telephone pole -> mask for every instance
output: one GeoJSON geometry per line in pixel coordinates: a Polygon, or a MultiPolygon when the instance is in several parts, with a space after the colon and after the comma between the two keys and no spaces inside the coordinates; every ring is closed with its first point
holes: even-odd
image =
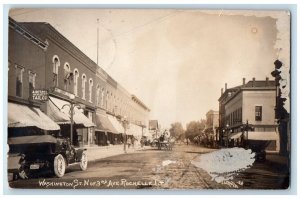
{"type": "Polygon", "coordinates": [[[97,18],[97,66],[99,63],[99,18],[97,18]]]}

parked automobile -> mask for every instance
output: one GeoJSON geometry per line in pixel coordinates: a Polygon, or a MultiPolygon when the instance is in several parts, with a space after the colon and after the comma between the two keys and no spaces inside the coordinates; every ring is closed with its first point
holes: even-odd
{"type": "Polygon", "coordinates": [[[14,178],[19,177],[24,179],[29,178],[36,173],[43,170],[46,171],[52,171],[54,175],[60,178],[64,176],[66,168],[67,167],[74,164],[78,164],[81,170],[87,170],[88,158],[84,148],[75,148],[71,144],[69,139],[61,138],[57,138],[51,135],[36,135],[34,136],[24,136],[9,138],[8,141],[9,146],[8,161],[9,164],[8,171],[14,174],[14,178]]]}

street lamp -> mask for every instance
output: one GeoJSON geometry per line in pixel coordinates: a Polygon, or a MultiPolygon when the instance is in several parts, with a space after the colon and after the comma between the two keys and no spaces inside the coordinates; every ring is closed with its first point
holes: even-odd
{"type": "Polygon", "coordinates": [[[227,139],[226,137],[226,147],[230,146],[228,145],[229,143],[229,132],[231,132],[233,131],[229,129],[229,124],[226,124],[225,130],[224,128],[223,131],[223,136],[226,132],[227,139]]]}
{"type": "Polygon", "coordinates": [[[70,104],[66,104],[62,106],[62,110],[65,106],[68,106],[70,110],[69,109],[70,113],[69,111],[70,115],[70,141],[72,145],[73,143],[73,134],[74,118],[73,120],[74,114],[74,108],[76,107],[80,109],[81,107],[80,105],[75,103],[73,100],[75,99],[75,95],[74,94],[70,94],[69,96],[70,100],[70,104]]]}
{"type": "Polygon", "coordinates": [[[243,137],[243,144],[245,148],[247,146],[248,136],[248,132],[251,128],[252,131],[252,129],[249,124],[247,119],[246,122],[243,122],[243,126],[242,124],[241,129],[243,137]],[[245,136],[245,131],[246,133],[246,139],[245,136]]]}
{"type": "Polygon", "coordinates": [[[122,121],[122,123],[124,130],[124,141],[123,139],[124,143],[124,153],[127,153],[126,149],[127,139],[126,131],[128,126],[128,122],[129,123],[126,116],[124,116],[121,121],[122,121]]]}

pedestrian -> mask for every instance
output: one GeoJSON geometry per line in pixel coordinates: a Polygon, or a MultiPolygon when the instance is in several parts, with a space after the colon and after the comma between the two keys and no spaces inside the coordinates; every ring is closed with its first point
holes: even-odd
{"type": "Polygon", "coordinates": [[[127,141],[128,148],[130,148],[130,147],[132,143],[132,142],[131,138],[128,138],[127,141]]]}
{"type": "Polygon", "coordinates": [[[144,147],[145,141],[143,137],[142,137],[140,141],[141,147],[143,151],[144,147]]]}

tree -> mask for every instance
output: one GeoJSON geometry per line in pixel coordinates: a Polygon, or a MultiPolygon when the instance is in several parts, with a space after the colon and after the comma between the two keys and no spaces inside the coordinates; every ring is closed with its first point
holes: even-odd
{"type": "Polygon", "coordinates": [[[285,106],[286,97],[282,96],[282,92],[287,89],[286,88],[286,84],[281,80],[284,80],[281,74],[281,68],[283,64],[281,61],[277,60],[274,62],[275,68],[275,70],[271,72],[271,75],[275,78],[276,90],[277,90],[276,94],[277,94],[276,98],[275,117],[276,118],[279,125],[278,127],[279,131],[280,141],[280,154],[288,156],[289,154],[288,137],[291,136],[287,134],[291,132],[289,132],[288,129],[290,117],[289,113],[287,111],[284,106],[285,106]]]}
{"type": "Polygon", "coordinates": [[[203,130],[205,129],[205,125],[206,121],[202,119],[199,121],[193,121],[187,124],[186,137],[190,139],[193,139],[195,136],[200,135],[204,133],[203,130]]]}
{"type": "Polygon", "coordinates": [[[176,139],[180,138],[181,135],[184,134],[184,130],[182,124],[180,122],[176,122],[171,124],[171,128],[169,129],[170,133],[171,136],[176,138],[176,139]]]}

